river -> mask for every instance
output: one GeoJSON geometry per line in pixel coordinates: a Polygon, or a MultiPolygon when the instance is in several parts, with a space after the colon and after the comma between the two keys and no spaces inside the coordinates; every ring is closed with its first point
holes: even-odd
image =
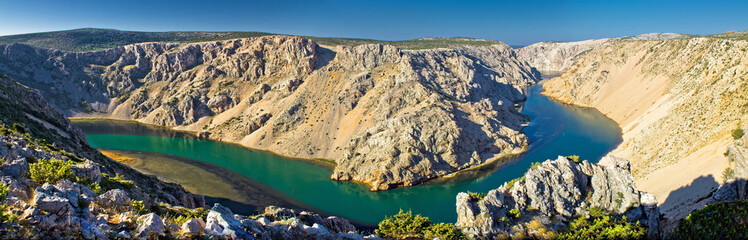
{"type": "MultiPolygon", "coordinates": [[[[428,217],[435,222],[456,222],[455,197],[459,191],[485,192],[498,187],[505,182],[522,176],[533,162],[539,162],[559,156],[578,155],[583,159],[596,162],[621,142],[621,131],[617,124],[594,109],[578,107],[559,103],[541,95],[542,87],[539,83],[528,90],[528,96],[521,111],[532,119],[523,130],[531,142],[526,153],[483,168],[446,181],[438,181],[410,187],[378,192],[369,192],[369,187],[350,182],[330,181],[331,170],[323,164],[278,156],[268,152],[249,149],[233,144],[197,139],[187,134],[131,122],[75,120],[75,124],[83,129],[91,146],[101,149],[124,150],[117,152],[141,158],[140,168],[165,180],[183,183],[193,192],[225,198],[239,202],[262,205],[261,197],[264,191],[285,200],[288,205],[297,206],[347,218],[363,223],[375,224],[388,215],[393,215],[400,209],[409,210],[428,217]],[[198,166],[194,169],[211,169],[211,174],[198,174],[193,171],[183,171],[190,166],[198,166]],[[220,186],[207,180],[213,177],[224,178],[226,183],[220,186]],[[152,159],[152,166],[144,167],[152,159]],[[233,180],[243,184],[231,184],[233,180]]],[[[263,203],[274,203],[270,200],[263,203]]]]}

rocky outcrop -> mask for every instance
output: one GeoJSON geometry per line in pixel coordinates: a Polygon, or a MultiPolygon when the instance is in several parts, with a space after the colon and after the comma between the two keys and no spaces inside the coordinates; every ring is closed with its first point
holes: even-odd
{"type": "Polygon", "coordinates": [[[573,42],[542,42],[523,47],[517,50],[518,56],[521,60],[527,61],[531,66],[537,68],[539,71],[549,73],[560,73],[564,71],[573,64],[577,57],[584,54],[590,50],[612,39],[597,39],[573,42]]]}
{"type": "Polygon", "coordinates": [[[370,44],[353,47],[339,46],[329,50],[305,38],[287,36],[268,36],[256,38],[189,44],[143,43],[99,51],[80,53],[35,48],[16,44],[0,46],[0,70],[41,92],[57,108],[70,116],[122,118],[198,132],[204,137],[237,143],[294,157],[331,159],[337,163],[332,179],[357,181],[371,185],[372,190],[383,190],[399,186],[408,186],[482,164],[503,155],[520,153],[527,144],[527,138],[519,131],[528,119],[514,109],[514,104],[525,99],[524,88],[536,82],[541,77],[509,47],[503,44],[479,47],[469,46],[440,49],[403,51],[393,46],[370,44]]]}
{"type": "Polygon", "coordinates": [[[589,214],[589,208],[598,207],[611,213],[625,215],[629,221],[638,221],[650,228],[650,237],[657,237],[658,231],[659,213],[654,196],[636,189],[629,167],[629,162],[625,159],[613,157],[604,157],[597,165],[587,162],[575,163],[563,157],[553,160],[548,160],[530,169],[523,178],[490,191],[481,199],[473,199],[466,193],[458,193],[456,206],[458,215],[457,225],[469,236],[490,238],[502,236],[533,236],[532,232],[541,226],[556,231],[562,230],[573,216],[589,214]],[[528,226],[532,222],[534,226],[528,226]]]}

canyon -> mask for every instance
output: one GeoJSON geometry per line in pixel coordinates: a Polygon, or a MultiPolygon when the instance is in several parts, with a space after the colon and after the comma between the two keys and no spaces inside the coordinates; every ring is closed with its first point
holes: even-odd
{"type": "MultiPolygon", "coordinates": [[[[529,87],[541,81],[540,72],[564,74],[543,83],[543,94],[560,102],[597,109],[622,127],[623,141],[597,164],[563,157],[534,165],[521,179],[502,185],[477,200],[467,193],[457,194],[457,224],[463,233],[475,237],[523,236],[541,234],[530,230],[530,224],[561,232],[573,216],[588,215],[593,206],[647,225],[650,239],[669,232],[692,211],[711,203],[748,198],[745,139],[731,136],[734,129],[748,129],[748,42],[738,39],[665,33],[567,43],[543,42],[515,50],[505,44],[452,46],[447,48],[405,50],[388,44],[320,45],[308,38],[274,35],[251,38],[193,43],[139,43],[88,52],[73,52],[14,44],[0,45],[0,68],[3,90],[5,124],[19,123],[50,140],[34,142],[53,150],[35,148],[16,131],[3,137],[2,156],[11,161],[3,161],[3,182],[12,187],[11,199],[24,221],[48,228],[81,227],[89,238],[113,229],[110,201],[121,207],[135,208],[134,204],[118,203],[122,194],[113,188],[101,195],[74,181],[40,184],[29,181],[23,170],[37,158],[56,158],[71,161],[90,159],[76,165],[77,174],[99,182],[103,173],[132,179],[137,187],[124,193],[153,207],[161,203],[192,208],[205,207],[205,200],[177,185],[165,183],[106,158],[87,144],[84,135],[64,117],[125,119],[187,131],[202,137],[295,157],[320,160],[334,165],[330,179],[365,183],[374,191],[411,186],[489,164],[498,159],[524,152],[530,142],[522,131],[530,119],[517,110],[529,87]],[[65,216],[80,213],[73,218],[78,225],[62,226],[60,219],[40,219],[39,209],[65,216]],[[505,221],[510,210],[516,209],[524,216],[505,221]],[[93,210],[78,204],[77,198],[96,203],[93,210]],[[735,169],[735,177],[719,179],[727,169],[735,169]],[[22,205],[34,193],[34,206],[22,205]],[[11,78],[34,90],[17,85],[11,78]]],[[[178,229],[155,215],[130,216],[122,221],[139,228],[128,230],[139,237],[196,230],[200,234],[247,238],[259,236],[363,238],[347,220],[278,208],[268,208],[259,216],[234,216],[229,209],[216,204],[205,218],[208,223],[193,222],[178,229]]]]}
{"type": "Polygon", "coordinates": [[[514,50],[504,44],[418,50],[402,50],[390,45],[367,44],[356,46],[321,46],[308,39],[290,36],[266,36],[256,38],[187,44],[165,43],[143,43],[90,52],[69,52],[12,44],[0,46],[0,71],[25,85],[39,90],[56,109],[71,117],[129,119],[196,132],[201,136],[295,157],[325,159],[336,163],[331,179],[356,181],[370,185],[372,190],[385,190],[400,186],[408,186],[487,163],[502,156],[521,153],[528,143],[527,138],[519,131],[528,119],[516,111],[515,104],[525,99],[524,89],[539,80],[540,74],[518,57],[514,50]]]}

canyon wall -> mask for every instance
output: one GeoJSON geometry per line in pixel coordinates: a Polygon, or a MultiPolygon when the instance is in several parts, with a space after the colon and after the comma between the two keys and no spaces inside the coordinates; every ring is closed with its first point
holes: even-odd
{"type": "Polygon", "coordinates": [[[519,58],[526,61],[538,70],[542,72],[551,73],[557,73],[565,71],[568,67],[572,65],[577,58],[592,49],[610,40],[611,39],[597,39],[574,42],[540,42],[521,48],[517,50],[519,58]]]}
{"type": "Polygon", "coordinates": [[[623,141],[610,155],[632,159],[632,171],[640,188],[654,193],[667,212],[668,205],[676,206],[712,192],[719,186],[722,171],[728,166],[725,151],[731,140],[730,132],[737,128],[746,128],[748,115],[748,42],[710,38],[679,38],[667,40],[645,41],[620,41],[606,43],[590,51],[576,61],[562,76],[552,79],[544,85],[545,95],[567,103],[597,108],[603,113],[620,124],[623,132],[623,141]]]}
{"type": "Polygon", "coordinates": [[[202,136],[295,157],[329,159],[337,162],[332,179],[359,181],[371,185],[373,190],[383,190],[399,186],[407,186],[479,165],[503,155],[522,152],[529,140],[519,131],[528,118],[515,110],[514,104],[525,99],[524,89],[539,80],[540,76],[507,45],[404,51],[389,45],[373,45],[325,47],[303,38],[287,36],[268,36],[257,38],[187,44],[143,43],[99,51],[78,53],[36,48],[17,44],[0,46],[0,71],[39,91],[56,108],[68,116],[130,119],[197,132],[202,136]]]}

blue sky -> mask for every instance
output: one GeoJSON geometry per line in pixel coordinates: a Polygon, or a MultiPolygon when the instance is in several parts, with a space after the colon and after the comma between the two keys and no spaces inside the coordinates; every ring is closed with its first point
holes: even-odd
{"type": "Polygon", "coordinates": [[[711,34],[734,30],[748,30],[748,1],[631,0],[627,1],[499,1],[458,1],[428,0],[370,1],[344,0],[297,1],[293,0],[228,1],[140,1],[69,1],[65,0],[43,1],[0,0],[0,35],[91,27],[141,31],[257,31],[311,36],[366,38],[386,40],[404,40],[430,36],[445,37],[458,36],[497,40],[516,45],[523,45],[541,41],[572,41],[606,37],[627,36],[653,32],[673,32],[693,34],[711,34]]]}

